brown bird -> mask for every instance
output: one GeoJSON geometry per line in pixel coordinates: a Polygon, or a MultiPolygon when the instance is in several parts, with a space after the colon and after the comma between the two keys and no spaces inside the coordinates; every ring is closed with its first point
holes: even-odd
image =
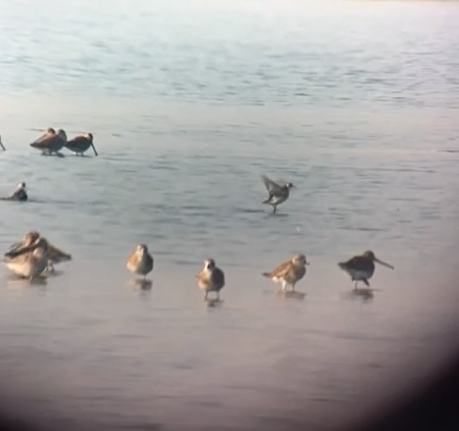
{"type": "Polygon", "coordinates": [[[225,286],[225,277],[224,273],[220,268],[216,266],[215,260],[211,258],[204,261],[204,268],[196,277],[198,280],[198,287],[205,292],[204,300],[207,300],[208,294],[210,292],[216,292],[217,300],[221,299],[220,298],[219,293],[221,289],[225,286]]]}
{"type": "Polygon", "coordinates": [[[21,253],[19,253],[13,257],[5,257],[4,261],[8,269],[9,269],[18,276],[24,278],[31,280],[43,274],[48,265],[48,254],[47,256],[48,244],[45,238],[39,238],[30,246],[23,249],[21,253]]]}
{"type": "Polygon", "coordinates": [[[286,201],[289,197],[290,189],[295,187],[292,183],[288,183],[284,185],[281,185],[275,182],[268,177],[264,175],[261,176],[269,195],[267,199],[261,203],[266,204],[273,206],[273,213],[276,213],[277,207],[279,205],[286,201]]]}
{"type": "Polygon", "coordinates": [[[270,272],[261,273],[264,277],[270,278],[273,282],[282,284],[282,291],[286,292],[287,285],[292,285],[292,290],[294,293],[296,283],[304,277],[306,273],[306,265],[310,265],[309,264],[306,259],[306,256],[302,254],[295,255],[291,260],[282,263],[270,272]]]}
{"type": "MultiPolygon", "coordinates": [[[[30,251],[33,246],[41,236],[38,231],[29,231],[23,238],[21,242],[12,245],[7,253],[4,254],[5,258],[13,258],[25,252],[30,251]]],[[[53,272],[54,268],[53,264],[59,263],[72,260],[72,256],[54,246],[47,241],[47,245],[48,267],[48,272],[53,272]]]]}
{"type": "Polygon", "coordinates": [[[145,280],[147,274],[153,270],[154,260],[150,253],[149,253],[147,245],[143,244],[139,244],[131,255],[128,257],[126,265],[127,269],[132,272],[138,274],[143,275],[145,280]]]}
{"type": "Polygon", "coordinates": [[[92,147],[94,152],[97,157],[98,155],[93,142],[93,135],[90,133],[86,133],[86,134],[78,136],[66,142],[65,147],[75,153],[75,155],[79,155],[82,156],[85,151],[92,147]]]}
{"type": "Polygon", "coordinates": [[[58,152],[64,147],[67,140],[66,134],[64,130],[60,129],[56,132],[53,128],[48,128],[45,134],[29,145],[41,151],[43,155],[50,155],[54,153],[62,156],[62,154],[58,152]]]}
{"type": "Polygon", "coordinates": [[[347,261],[338,263],[339,267],[350,275],[352,281],[355,281],[354,289],[357,289],[359,280],[361,281],[368,287],[370,287],[369,279],[373,276],[375,270],[375,266],[374,261],[390,269],[394,269],[395,268],[391,265],[378,259],[372,251],[368,250],[361,255],[357,255],[353,257],[347,261]]]}

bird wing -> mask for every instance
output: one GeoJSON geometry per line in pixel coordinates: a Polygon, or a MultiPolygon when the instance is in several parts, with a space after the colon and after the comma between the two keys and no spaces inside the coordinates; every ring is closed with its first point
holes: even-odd
{"type": "Polygon", "coordinates": [[[81,135],[77,136],[72,139],[67,141],[66,143],[66,147],[71,148],[75,147],[76,148],[85,147],[89,148],[90,144],[90,140],[85,136],[81,135]]]}
{"type": "Polygon", "coordinates": [[[272,277],[274,276],[277,277],[282,277],[290,270],[291,264],[291,260],[284,262],[279,265],[273,270],[268,274],[272,277]]]}
{"type": "Polygon", "coordinates": [[[212,280],[213,284],[219,286],[223,287],[225,284],[225,278],[224,274],[222,270],[218,268],[215,268],[213,272],[212,270],[212,280]]]}
{"type": "Polygon", "coordinates": [[[47,148],[57,141],[58,141],[62,139],[59,135],[50,133],[46,133],[32,143],[36,148],[47,148]]]}
{"type": "Polygon", "coordinates": [[[279,184],[275,182],[265,175],[262,175],[261,177],[269,193],[274,193],[274,194],[283,192],[282,191],[282,187],[279,184]]]}
{"type": "Polygon", "coordinates": [[[29,245],[30,246],[25,246],[21,244],[16,247],[12,248],[12,249],[3,255],[6,257],[12,259],[31,251],[34,249],[35,244],[29,245]]]}
{"type": "Polygon", "coordinates": [[[48,258],[52,261],[56,263],[63,261],[71,260],[72,259],[71,255],[67,253],[48,243],[48,258]]]}

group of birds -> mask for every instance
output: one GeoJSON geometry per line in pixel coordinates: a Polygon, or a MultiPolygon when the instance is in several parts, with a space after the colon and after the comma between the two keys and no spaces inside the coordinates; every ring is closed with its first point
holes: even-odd
{"type": "MultiPolygon", "coordinates": [[[[77,136],[72,139],[68,140],[66,133],[63,129],[56,130],[50,126],[43,135],[30,144],[30,146],[42,152],[42,155],[55,155],[61,157],[65,156],[60,152],[64,147],[71,151],[76,155],[84,156],[83,155],[91,146],[95,155],[99,156],[93,142],[93,135],[89,133],[77,136]]],[[[6,149],[0,137],[0,147],[5,151],[6,149]]]]}
{"type": "MultiPolygon", "coordinates": [[[[21,242],[14,244],[4,256],[4,261],[8,269],[20,277],[32,280],[38,277],[46,277],[54,272],[54,264],[72,259],[71,255],[53,246],[36,231],[31,231],[24,236],[21,242]]],[[[82,155],[91,146],[96,156],[98,155],[94,146],[92,134],[78,136],[68,141],[65,131],[60,128],[57,132],[52,128],[48,128],[45,134],[30,144],[45,155],[61,155],[60,150],[65,147],[77,154],[82,155]]],[[[271,271],[261,274],[282,286],[282,292],[287,292],[287,286],[291,285],[291,291],[295,293],[295,285],[306,275],[306,267],[309,263],[304,254],[298,254],[279,265],[271,271]]],[[[374,275],[375,262],[394,270],[393,266],[377,258],[373,252],[369,250],[346,261],[338,263],[339,267],[349,274],[357,291],[359,282],[365,283],[366,288],[370,287],[369,279],[374,275]]],[[[217,266],[213,258],[204,260],[204,266],[200,273],[196,275],[198,286],[205,293],[204,297],[206,301],[210,292],[215,292],[218,301],[221,289],[225,286],[225,276],[223,270],[217,266]]],[[[128,270],[143,277],[143,282],[147,282],[146,277],[154,268],[154,260],[146,244],[139,244],[127,259],[126,266],[128,270]]],[[[289,198],[291,189],[296,188],[291,182],[285,183],[275,182],[266,175],[262,175],[262,180],[268,192],[268,196],[262,203],[272,206],[274,214],[278,207],[289,198]]],[[[26,201],[28,198],[26,190],[26,184],[22,181],[11,196],[0,200],[7,200],[26,201]]],[[[4,148],[0,136],[0,145],[4,148]]]]}
{"type": "MultiPolygon", "coordinates": [[[[4,254],[4,262],[7,268],[18,277],[31,280],[47,277],[55,272],[54,265],[63,262],[73,260],[71,255],[54,246],[36,231],[29,231],[21,241],[11,246],[9,251],[4,254]]],[[[271,271],[262,273],[263,276],[282,286],[282,293],[287,292],[287,286],[291,286],[291,292],[295,292],[295,285],[306,275],[306,266],[310,264],[303,253],[294,256],[289,260],[282,263],[271,271]]],[[[377,258],[372,251],[367,251],[361,255],[355,256],[344,262],[337,263],[339,267],[350,275],[351,279],[355,282],[354,289],[358,290],[358,281],[363,282],[369,289],[370,285],[369,280],[373,275],[375,270],[375,262],[394,270],[393,266],[377,258]]],[[[220,292],[225,285],[225,275],[222,269],[217,266],[213,258],[205,259],[203,269],[196,275],[198,287],[204,292],[204,300],[208,301],[208,294],[213,291],[216,295],[215,301],[220,301],[220,292]]],[[[126,263],[127,269],[133,273],[144,276],[142,281],[146,286],[150,282],[145,277],[154,269],[154,259],[145,244],[138,244],[135,249],[128,257],[126,263]]]]}

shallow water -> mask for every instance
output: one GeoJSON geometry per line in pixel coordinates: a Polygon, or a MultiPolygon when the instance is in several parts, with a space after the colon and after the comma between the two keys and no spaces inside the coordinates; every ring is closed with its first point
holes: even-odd
{"type": "Polygon", "coordinates": [[[52,243],[73,254],[73,261],[58,266],[60,273],[41,286],[11,279],[5,267],[0,268],[0,331],[1,337],[0,370],[8,387],[11,410],[69,431],[106,426],[112,429],[214,429],[218,425],[233,429],[290,429],[302,419],[313,430],[327,430],[368,413],[410,386],[423,381],[453,346],[451,335],[457,327],[457,240],[459,236],[458,122],[459,67],[456,25],[459,18],[459,3],[294,2],[252,1],[136,2],[135,8],[122,1],[80,1],[68,6],[54,0],[1,2],[0,130],[7,152],[0,152],[1,193],[6,196],[19,181],[28,182],[30,201],[24,204],[0,201],[0,246],[5,250],[31,228],[40,230],[52,243]],[[100,157],[44,157],[27,145],[49,126],[65,129],[69,135],[91,131],[100,157]],[[352,283],[335,263],[368,249],[395,266],[395,272],[379,266],[372,281],[373,298],[352,296],[352,283]],[[283,298],[261,273],[301,251],[311,263],[306,278],[297,285],[305,298],[283,298]],[[220,305],[207,307],[193,279],[209,255],[225,270],[227,281],[220,305]],[[139,241],[148,244],[155,258],[152,290],[140,290],[124,267],[126,258],[139,241]],[[274,217],[261,202],[266,196],[260,174],[292,182],[297,186],[274,217]]]}

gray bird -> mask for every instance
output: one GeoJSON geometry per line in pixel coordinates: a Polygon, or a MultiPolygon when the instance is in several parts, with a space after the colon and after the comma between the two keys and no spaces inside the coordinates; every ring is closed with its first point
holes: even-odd
{"type": "Polygon", "coordinates": [[[267,199],[261,203],[266,204],[273,206],[273,213],[276,213],[277,206],[281,204],[287,200],[289,196],[290,190],[295,187],[292,183],[288,183],[284,185],[281,185],[275,182],[263,174],[261,177],[268,191],[269,195],[267,199]]]}

